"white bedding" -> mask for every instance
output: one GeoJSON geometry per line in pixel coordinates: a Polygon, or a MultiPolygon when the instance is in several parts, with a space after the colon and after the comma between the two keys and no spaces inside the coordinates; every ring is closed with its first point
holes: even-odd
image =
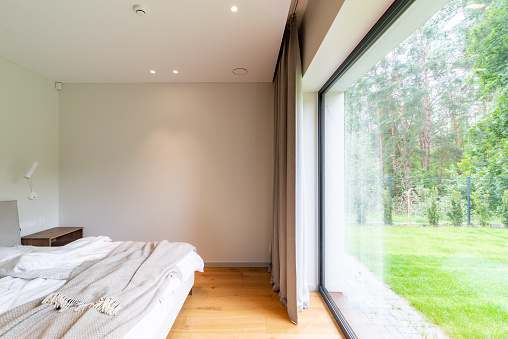
{"type": "Polygon", "coordinates": [[[89,237],[78,240],[61,247],[45,247],[23,246],[17,247],[21,254],[5,262],[0,265],[0,276],[9,276],[18,278],[29,279],[43,278],[46,279],[67,279],[73,269],[85,261],[90,260],[103,258],[121,243],[119,242],[112,242],[110,237],[100,236],[98,237],[89,237]]]}
{"type": "MultiPolygon", "coordinates": [[[[120,244],[120,242],[113,242],[107,236],[83,238],[62,247],[42,247],[22,246],[16,247],[20,254],[4,262],[0,259],[0,314],[10,309],[53,292],[62,286],[72,270],[86,260],[100,259],[104,257],[120,244]]],[[[136,333],[156,333],[153,328],[157,326],[157,319],[164,319],[169,308],[173,303],[173,293],[179,289],[182,284],[192,278],[194,271],[203,271],[203,260],[197,253],[191,252],[176,264],[182,274],[181,277],[172,274],[170,283],[158,305],[126,337],[136,338],[136,333]]],[[[12,251],[4,251],[8,253],[12,257],[12,251]]]]}

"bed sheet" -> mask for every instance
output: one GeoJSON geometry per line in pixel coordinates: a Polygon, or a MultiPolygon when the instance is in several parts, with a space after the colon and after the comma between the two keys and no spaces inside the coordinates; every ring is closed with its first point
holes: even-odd
{"type": "MultiPolygon", "coordinates": [[[[91,237],[81,239],[62,247],[54,248],[43,248],[28,246],[19,247],[23,255],[4,263],[0,264],[0,314],[10,309],[32,300],[42,297],[59,289],[64,283],[72,269],[86,260],[99,259],[105,256],[118,246],[121,242],[113,242],[107,237],[91,237]],[[62,266],[63,270],[58,271],[58,266],[62,266]],[[35,276],[28,271],[36,271],[35,276]]],[[[165,318],[168,311],[175,303],[175,291],[179,291],[184,283],[192,279],[195,271],[203,271],[204,264],[202,258],[194,251],[186,255],[177,265],[181,273],[181,278],[176,275],[172,276],[168,287],[159,301],[158,305],[143,319],[140,326],[133,329],[134,333],[146,333],[153,327],[152,331],[159,326],[157,321],[165,318]]],[[[132,339],[136,336],[126,336],[132,339]]]]}

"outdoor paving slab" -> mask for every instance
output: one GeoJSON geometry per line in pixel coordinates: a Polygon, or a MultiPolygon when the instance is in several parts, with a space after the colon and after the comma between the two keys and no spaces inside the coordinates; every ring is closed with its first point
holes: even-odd
{"type": "Polygon", "coordinates": [[[402,326],[402,325],[399,320],[398,320],[392,315],[388,316],[387,315],[387,320],[391,323],[388,325],[397,326],[402,326]]]}
{"type": "MultiPolygon", "coordinates": [[[[348,256],[346,261],[349,280],[345,282],[345,287],[344,294],[352,305],[353,311],[359,314],[363,314],[367,322],[364,323],[372,333],[370,339],[375,337],[400,339],[405,338],[411,339],[416,338],[420,339],[424,338],[449,339],[439,327],[429,322],[405,300],[389,288],[368,270],[366,267],[353,257],[348,256]]],[[[354,317],[361,320],[361,317],[354,317]]]]}
{"type": "Polygon", "coordinates": [[[391,325],[390,321],[385,317],[383,316],[375,316],[370,319],[370,320],[372,324],[377,325],[383,325],[381,326],[387,325],[391,325]]]}
{"type": "Polygon", "coordinates": [[[371,324],[369,326],[368,324],[368,329],[372,332],[383,332],[387,331],[385,326],[381,325],[377,325],[371,324]]]}
{"type": "Polygon", "coordinates": [[[392,338],[397,339],[403,339],[404,337],[398,330],[399,327],[393,326],[385,326],[385,327],[388,331],[392,337],[392,338]]]}
{"type": "Polygon", "coordinates": [[[404,333],[408,333],[419,334],[419,333],[415,327],[411,326],[403,326],[398,328],[398,331],[404,334],[404,333]]]}
{"type": "Polygon", "coordinates": [[[409,321],[405,320],[400,320],[401,327],[411,327],[412,325],[409,321]]]}

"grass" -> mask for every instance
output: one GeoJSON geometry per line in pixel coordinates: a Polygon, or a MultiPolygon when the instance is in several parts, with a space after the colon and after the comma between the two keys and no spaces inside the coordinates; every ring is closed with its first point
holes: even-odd
{"type": "MultiPolygon", "coordinates": [[[[366,218],[366,222],[374,222],[383,223],[383,218],[382,211],[368,211],[368,214],[366,218]]],[[[418,214],[411,214],[411,223],[428,223],[428,219],[427,216],[418,214]]],[[[407,214],[402,214],[393,212],[393,223],[407,223],[408,219],[407,214]]],[[[502,223],[502,215],[496,214],[492,212],[491,213],[489,221],[492,225],[492,223],[502,223]]],[[[472,210],[471,219],[471,223],[475,224],[479,224],[479,219],[477,215],[472,210]]],[[[439,222],[451,224],[451,222],[448,217],[444,216],[441,211],[439,222]]],[[[347,214],[346,218],[346,222],[355,222],[357,217],[353,214],[347,214]]],[[[463,224],[467,223],[467,215],[464,211],[464,217],[463,224]]]]}
{"type": "Polygon", "coordinates": [[[398,294],[402,296],[415,308],[426,316],[428,320],[440,326],[442,330],[453,338],[508,338],[508,229],[500,229],[470,227],[388,226],[361,226],[356,224],[350,225],[346,228],[347,251],[356,257],[398,294]]]}

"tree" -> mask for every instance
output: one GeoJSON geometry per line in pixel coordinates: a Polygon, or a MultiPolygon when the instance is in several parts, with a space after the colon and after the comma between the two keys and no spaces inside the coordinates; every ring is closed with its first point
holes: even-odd
{"type": "Polygon", "coordinates": [[[497,90],[501,89],[501,95],[506,95],[506,89],[508,85],[508,0],[501,0],[495,2],[493,6],[488,11],[484,19],[475,27],[469,33],[470,42],[468,49],[471,58],[474,58],[474,64],[480,85],[483,90],[484,96],[488,96],[497,90]]]}
{"type": "MultiPolygon", "coordinates": [[[[502,106],[505,80],[497,69],[493,79],[486,76],[490,73],[473,69],[486,68],[477,62],[484,59],[497,66],[506,65],[506,61],[493,61],[491,57],[481,57],[483,39],[495,30],[488,28],[489,24],[483,24],[486,18],[495,22],[490,25],[499,25],[495,32],[507,30],[503,25],[508,20],[496,18],[485,10],[489,8],[500,10],[508,0],[485,0],[486,8],[481,10],[468,9],[469,0],[453,0],[383,58],[345,92],[346,170],[346,190],[353,198],[346,202],[348,211],[356,211],[357,219],[361,222],[365,220],[366,210],[373,207],[382,208],[378,183],[382,184],[388,176],[393,178],[392,194],[394,213],[402,212],[401,205],[407,206],[408,192],[419,197],[424,195],[422,188],[430,188],[441,182],[442,176],[450,174],[450,169],[458,175],[471,173],[470,168],[480,163],[487,163],[493,159],[499,163],[508,158],[507,149],[496,135],[507,131],[508,117],[496,116],[482,122],[494,109],[502,106]],[[484,129],[499,126],[493,135],[485,139],[484,129]],[[483,83],[498,84],[485,93],[483,83]],[[473,71],[476,78],[469,77],[473,71]],[[474,128],[469,128],[478,121],[474,128]]],[[[490,42],[491,46],[497,38],[493,37],[490,42]]]]}
{"type": "Polygon", "coordinates": [[[489,194],[483,194],[478,190],[471,195],[471,199],[473,200],[475,213],[477,214],[479,220],[479,224],[482,226],[488,226],[489,224],[489,209],[488,202],[489,194]]]}
{"type": "Polygon", "coordinates": [[[447,213],[446,213],[451,222],[454,226],[461,226],[464,218],[464,213],[462,207],[462,199],[460,194],[461,193],[455,190],[452,190],[451,194],[449,198],[449,207],[447,213]]]}
{"type": "Polygon", "coordinates": [[[383,190],[382,195],[383,193],[383,220],[384,224],[389,225],[393,224],[393,212],[391,199],[388,187],[387,189],[383,190]]]}
{"type": "Polygon", "coordinates": [[[497,197],[492,198],[491,202],[499,205],[501,193],[508,188],[503,176],[508,174],[508,0],[494,1],[494,3],[480,23],[468,34],[469,42],[468,51],[474,62],[475,74],[470,80],[478,84],[481,91],[481,98],[486,102],[490,100],[494,103],[493,107],[488,107],[487,116],[470,128],[467,134],[464,157],[459,165],[462,170],[477,180],[484,191],[497,193],[497,197]]]}
{"type": "Polygon", "coordinates": [[[434,226],[438,226],[439,222],[438,198],[438,192],[436,187],[426,190],[427,196],[425,200],[426,206],[426,212],[428,220],[430,225],[434,226]]]}

